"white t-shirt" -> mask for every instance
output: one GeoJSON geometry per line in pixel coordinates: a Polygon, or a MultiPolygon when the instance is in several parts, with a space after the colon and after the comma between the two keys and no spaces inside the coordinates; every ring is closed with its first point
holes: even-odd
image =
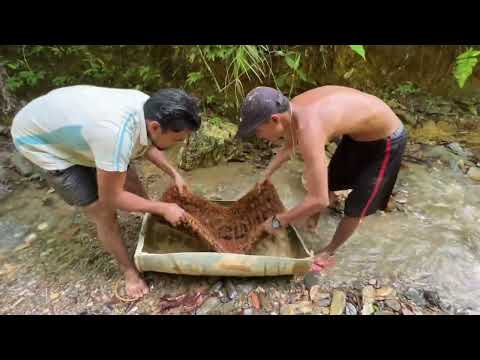
{"type": "Polygon", "coordinates": [[[126,171],[130,160],[144,155],[150,144],[147,135],[143,106],[149,96],[137,90],[118,89],[79,85],[54,90],[30,102],[14,118],[11,129],[12,138],[17,149],[29,160],[46,170],[62,170],[75,165],[94,167],[107,171],[126,171]]]}

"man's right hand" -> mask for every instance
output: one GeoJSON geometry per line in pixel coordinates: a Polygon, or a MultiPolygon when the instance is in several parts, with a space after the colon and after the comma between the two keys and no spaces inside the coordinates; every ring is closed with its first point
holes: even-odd
{"type": "Polygon", "coordinates": [[[268,181],[270,181],[270,176],[268,176],[264,174],[260,178],[257,182],[255,186],[255,189],[258,191],[260,191],[265,183],[268,181]]]}
{"type": "Polygon", "coordinates": [[[162,209],[160,213],[171,225],[175,226],[179,224],[186,216],[186,212],[181,207],[174,203],[163,203],[162,205],[162,209]]]}

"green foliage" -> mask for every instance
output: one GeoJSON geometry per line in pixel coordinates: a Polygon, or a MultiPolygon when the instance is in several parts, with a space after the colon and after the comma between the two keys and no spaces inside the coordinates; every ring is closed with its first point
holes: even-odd
{"type": "Polygon", "coordinates": [[[359,55],[366,61],[365,53],[365,49],[364,49],[363,45],[350,45],[350,47],[353,51],[359,55]]]}
{"type": "Polygon", "coordinates": [[[28,64],[25,60],[20,60],[13,62],[7,62],[6,65],[9,70],[15,72],[15,76],[8,77],[6,84],[8,89],[13,92],[23,87],[29,86],[30,87],[35,87],[45,76],[45,71],[41,70],[39,71],[35,71],[30,68],[28,64]]]}
{"type": "Polygon", "coordinates": [[[393,92],[393,94],[398,95],[407,95],[417,93],[421,90],[416,86],[416,85],[411,82],[408,81],[404,83],[399,85],[393,92]]]}
{"type": "Polygon", "coordinates": [[[191,86],[199,81],[204,78],[204,76],[202,72],[198,71],[196,72],[192,72],[188,74],[186,82],[187,86],[191,86]]]}
{"type": "Polygon", "coordinates": [[[470,48],[461,54],[456,58],[456,62],[454,71],[454,75],[460,88],[463,88],[467,79],[470,77],[473,71],[479,60],[480,55],[480,51],[470,48]]]}

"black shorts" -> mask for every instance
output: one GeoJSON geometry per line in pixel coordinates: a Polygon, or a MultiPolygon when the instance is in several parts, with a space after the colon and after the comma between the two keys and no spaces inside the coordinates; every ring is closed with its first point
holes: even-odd
{"type": "Polygon", "coordinates": [[[72,206],[85,207],[97,201],[98,197],[98,190],[96,172],[96,168],[77,165],[75,165],[63,170],[47,171],[46,179],[49,185],[54,188],[57,194],[67,203],[72,206]]]}
{"type": "Polygon", "coordinates": [[[345,215],[352,217],[364,217],[386,208],[397,178],[401,163],[401,159],[405,149],[407,140],[406,129],[402,126],[386,139],[362,142],[353,140],[349,135],[343,137],[329,164],[328,177],[329,191],[335,191],[352,189],[345,203],[345,215]]]}

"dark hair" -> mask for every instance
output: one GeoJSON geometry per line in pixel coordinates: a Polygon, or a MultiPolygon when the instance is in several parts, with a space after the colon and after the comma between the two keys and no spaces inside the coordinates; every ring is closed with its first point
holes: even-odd
{"type": "Polygon", "coordinates": [[[145,103],[143,108],[145,119],[155,121],[159,123],[163,132],[169,131],[178,132],[185,130],[190,130],[194,131],[198,130],[201,124],[201,119],[199,113],[199,100],[195,97],[189,95],[182,90],[178,89],[162,89],[153,94],[145,103]]]}

